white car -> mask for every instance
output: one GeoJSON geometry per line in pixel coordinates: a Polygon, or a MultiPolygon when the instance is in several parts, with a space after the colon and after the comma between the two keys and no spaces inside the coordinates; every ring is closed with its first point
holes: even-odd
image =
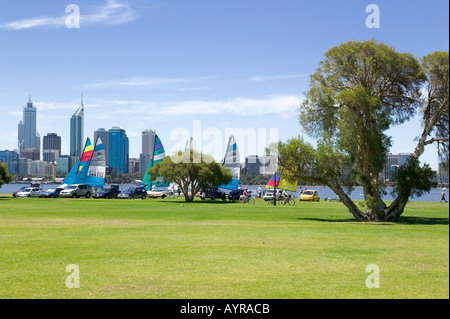
{"type": "Polygon", "coordinates": [[[29,198],[34,197],[39,197],[41,193],[40,189],[38,188],[32,187],[28,187],[26,188],[18,193],[17,193],[15,197],[25,197],[29,198]]]}

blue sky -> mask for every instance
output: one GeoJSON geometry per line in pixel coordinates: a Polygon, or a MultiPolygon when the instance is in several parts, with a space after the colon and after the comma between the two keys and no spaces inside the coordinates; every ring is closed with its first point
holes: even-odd
{"type": "MultiPolygon", "coordinates": [[[[400,52],[410,52],[419,58],[434,51],[449,49],[449,3],[443,0],[419,1],[347,0],[343,1],[255,0],[108,0],[87,1],[83,0],[22,0],[8,1],[0,0],[0,149],[17,149],[17,126],[29,93],[38,110],[38,130],[41,136],[54,132],[63,137],[62,153],[69,154],[69,120],[80,104],[80,94],[84,95],[85,113],[85,137],[92,138],[94,129],[120,126],[126,130],[130,140],[130,157],[138,157],[141,150],[141,130],[156,129],[168,153],[185,141],[176,133],[184,130],[195,137],[194,123],[201,123],[202,138],[197,136],[196,143],[204,147],[219,159],[227,141],[226,129],[239,129],[257,132],[266,129],[266,135],[258,134],[257,143],[241,142],[241,162],[247,154],[262,153],[263,147],[275,136],[268,133],[270,129],[277,129],[279,139],[284,140],[303,133],[298,122],[296,110],[308,86],[309,74],[313,73],[327,50],[346,41],[375,38],[392,46],[400,52]],[[372,3],[380,7],[380,28],[366,28],[366,6],[372,3]],[[65,22],[68,15],[65,11],[68,4],[76,4],[80,9],[80,28],[67,28],[65,22]],[[211,137],[216,136],[221,143],[211,144],[211,137]]],[[[412,152],[416,144],[414,138],[420,134],[420,121],[416,119],[389,131],[394,141],[392,153],[412,152]]],[[[421,159],[437,169],[436,147],[430,146],[421,159]]]]}

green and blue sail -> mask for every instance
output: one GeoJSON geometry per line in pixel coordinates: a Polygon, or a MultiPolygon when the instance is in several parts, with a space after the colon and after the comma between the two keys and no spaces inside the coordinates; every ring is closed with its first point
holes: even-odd
{"type": "Polygon", "coordinates": [[[155,133],[155,137],[153,155],[150,161],[143,179],[143,185],[146,190],[151,190],[154,185],[157,187],[168,187],[170,183],[164,181],[160,178],[154,181],[150,181],[150,177],[148,173],[148,170],[159,162],[163,161],[163,160],[165,156],[165,151],[162,143],[159,137],[155,133]]]}

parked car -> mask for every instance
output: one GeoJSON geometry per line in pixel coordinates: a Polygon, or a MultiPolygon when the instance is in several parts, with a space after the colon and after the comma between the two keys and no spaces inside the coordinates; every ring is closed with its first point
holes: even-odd
{"type": "Polygon", "coordinates": [[[109,185],[111,186],[106,186],[103,188],[99,189],[93,193],[92,197],[95,198],[107,198],[105,199],[114,198],[118,198],[118,195],[121,193],[119,189],[119,185],[109,185]]]}
{"type": "Polygon", "coordinates": [[[146,199],[147,197],[147,192],[144,187],[131,187],[126,190],[120,193],[118,196],[119,199],[130,199],[139,198],[146,199]]]}
{"type": "Polygon", "coordinates": [[[49,189],[42,192],[41,193],[39,197],[42,198],[56,198],[60,196],[59,193],[64,189],[62,188],[52,188],[54,189],[49,189]]]}
{"type": "Polygon", "coordinates": [[[214,199],[219,198],[225,201],[226,199],[226,194],[218,189],[219,188],[206,188],[200,190],[199,194],[202,200],[207,199],[205,198],[209,198],[212,200],[216,200],[214,199]],[[205,193],[205,196],[203,196],[203,193],[205,193]]]}
{"type": "Polygon", "coordinates": [[[24,186],[26,187],[22,187],[17,191],[13,192],[12,195],[13,197],[17,197],[16,196],[19,192],[23,191],[28,187],[24,186]]]}
{"type": "Polygon", "coordinates": [[[304,190],[299,199],[301,201],[311,201],[311,202],[315,201],[319,202],[320,201],[320,197],[317,190],[304,190]]]}
{"type": "MultiPolygon", "coordinates": [[[[263,199],[266,201],[273,201],[274,197],[274,192],[273,190],[269,190],[264,194],[263,199]]],[[[277,193],[277,199],[279,199],[280,195],[278,190],[277,193]]]]}
{"type": "Polygon", "coordinates": [[[39,196],[41,192],[39,188],[33,187],[27,187],[21,191],[17,193],[15,197],[25,197],[29,198],[34,197],[39,197],[39,196]]]}
{"type": "Polygon", "coordinates": [[[68,186],[60,192],[60,197],[70,197],[74,198],[83,197],[90,198],[92,193],[91,186],[88,184],[76,184],[68,186]]]}
{"type": "Polygon", "coordinates": [[[235,201],[240,199],[240,196],[242,196],[244,191],[244,189],[237,189],[230,191],[230,193],[228,195],[228,199],[231,201],[235,201]]]}

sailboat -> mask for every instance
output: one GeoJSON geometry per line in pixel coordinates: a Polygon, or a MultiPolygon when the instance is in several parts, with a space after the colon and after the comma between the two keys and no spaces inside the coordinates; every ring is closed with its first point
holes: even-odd
{"type": "Polygon", "coordinates": [[[240,170],[240,160],[239,151],[235,139],[233,135],[230,135],[224,158],[222,165],[226,167],[231,171],[232,175],[232,179],[229,183],[225,185],[221,185],[220,188],[228,189],[231,190],[239,188],[240,170]]]}
{"type": "Polygon", "coordinates": [[[62,185],[59,187],[65,187],[75,183],[75,184],[80,183],[80,178],[85,172],[87,175],[88,162],[89,162],[93,152],[92,145],[89,139],[90,138],[87,138],[81,160],[77,160],[77,161],[63,181],[62,185]],[[86,167],[85,171],[81,172],[85,166],[87,166],[86,167]],[[81,173],[80,177],[77,176],[81,173]]]}
{"type": "Polygon", "coordinates": [[[168,187],[169,183],[168,182],[164,182],[161,178],[159,178],[155,181],[150,181],[150,177],[147,171],[157,163],[163,161],[163,160],[165,156],[165,151],[162,143],[160,139],[157,134],[155,134],[154,147],[152,159],[150,161],[143,179],[142,183],[144,187],[147,191],[151,191],[153,184],[157,187],[168,187]]]}
{"type": "Polygon", "coordinates": [[[89,167],[93,152],[93,147],[91,142],[89,138],[87,138],[84,150],[80,161],[78,166],[77,173],[75,177],[72,181],[72,184],[80,184],[85,183],[89,167]]]}
{"type": "Polygon", "coordinates": [[[103,143],[100,137],[98,135],[95,145],[91,161],[90,160],[89,168],[87,174],[86,180],[85,182],[89,184],[93,187],[102,188],[104,184],[104,179],[106,175],[106,162],[105,151],[103,143]]]}
{"type": "Polygon", "coordinates": [[[104,179],[106,172],[106,164],[103,144],[99,136],[96,141],[95,147],[93,147],[89,138],[87,138],[81,159],[76,162],[60,187],[65,187],[74,184],[81,184],[85,183],[90,184],[91,187],[96,187],[101,188],[104,184],[104,179]]]}

